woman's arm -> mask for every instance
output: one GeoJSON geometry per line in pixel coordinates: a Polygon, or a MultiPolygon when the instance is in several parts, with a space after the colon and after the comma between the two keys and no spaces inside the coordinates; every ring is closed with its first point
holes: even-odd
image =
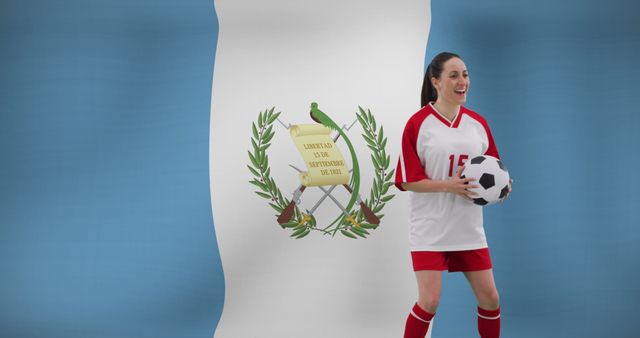
{"type": "Polygon", "coordinates": [[[472,199],[476,194],[466,189],[478,188],[479,185],[469,183],[477,179],[471,178],[461,178],[462,167],[461,166],[456,175],[447,180],[437,180],[425,179],[414,182],[404,182],[400,184],[404,189],[410,191],[427,193],[432,192],[438,192],[453,193],[466,198],[472,199]]]}

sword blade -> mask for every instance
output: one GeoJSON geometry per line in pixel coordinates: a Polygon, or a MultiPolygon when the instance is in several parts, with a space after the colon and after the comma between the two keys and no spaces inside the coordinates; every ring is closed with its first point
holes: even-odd
{"type": "MultiPolygon", "coordinates": [[[[312,208],[309,212],[312,214],[319,206],[324,200],[327,196],[331,195],[331,193],[335,187],[338,185],[334,185],[327,191],[323,190],[325,193],[312,208]]],[[[323,189],[322,187],[319,188],[323,189]]]]}

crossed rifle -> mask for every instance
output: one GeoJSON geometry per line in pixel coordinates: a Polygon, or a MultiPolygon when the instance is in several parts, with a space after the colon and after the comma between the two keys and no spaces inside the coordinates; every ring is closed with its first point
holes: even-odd
{"type": "MultiPolygon", "coordinates": [[[[300,186],[293,191],[291,200],[289,203],[278,217],[277,220],[279,224],[284,224],[289,222],[293,216],[296,205],[299,205],[301,200],[301,196],[307,187],[301,183],[300,186]]],[[[339,207],[342,212],[350,221],[355,222],[352,217],[345,208],[331,193],[338,185],[333,185],[328,189],[322,186],[317,186],[324,194],[309,211],[310,216],[318,208],[327,197],[331,199],[335,205],[339,207]]],[[[364,203],[359,194],[356,201],[359,204],[365,218],[370,224],[379,224],[380,220],[370,208],[364,203]]],[[[353,192],[351,188],[348,184],[341,184],[351,195],[353,192]]],[[[341,129],[347,131],[354,125],[357,120],[355,120],[348,128],[344,124],[341,129]]],[[[298,172],[302,172],[302,170],[290,164],[289,166],[298,172]]],[[[278,120],[287,130],[291,127],[286,125],[278,118],[278,120]]],[[[334,144],[340,137],[340,132],[333,139],[334,144]]],[[[354,169],[349,169],[350,174],[354,169]]]]}

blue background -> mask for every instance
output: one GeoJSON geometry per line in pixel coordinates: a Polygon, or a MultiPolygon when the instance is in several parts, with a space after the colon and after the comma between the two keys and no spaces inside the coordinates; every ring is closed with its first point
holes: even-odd
{"type": "MultiPolygon", "coordinates": [[[[218,27],[212,0],[57,1],[2,1],[0,11],[0,337],[211,337],[221,312],[225,289],[210,208],[208,160],[211,79],[218,27]]],[[[513,194],[505,205],[486,208],[486,225],[502,300],[504,337],[635,337],[640,328],[634,314],[640,299],[639,197],[633,184],[640,151],[637,54],[640,50],[640,27],[635,18],[640,8],[634,1],[448,1],[433,1],[427,60],[441,50],[460,52],[470,70],[472,82],[468,106],[488,118],[502,156],[516,181],[513,194]]],[[[446,275],[434,337],[474,337],[475,333],[475,300],[461,274],[446,275]]]]}
{"type": "MultiPolygon", "coordinates": [[[[634,185],[637,169],[640,165],[640,108],[638,54],[640,50],[639,2],[629,1],[479,1],[432,1],[432,22],[425,65],[440,51],[456,51],[465,61],[470,73],[471,87],[466,105],[487,117],[502,157],[515,180],[513,193],[505,204],[485,208],[485,227],[491,249],[502,308],[502,336],[523,338],[556,337],[637,337],[640,331],[640,321],[635,319],[640,297],[640,199],[634,185]]],[[[453,273],[443,280],[443,294],[434,329],[434,337],[475,337],[475,299],[463,276],[453,273]]]]}
{"type": "Polygon", "coordinates": [[[155,337],[212,337],[222,306],[224,283],[213,227],[209,188],[209,137],[211,82],[217,35],[217,20],[211,0],[159,0],[39,1],[3,1],[0,10],[0,225],[0,337],[14,338],[27,337],[155,337]]]}

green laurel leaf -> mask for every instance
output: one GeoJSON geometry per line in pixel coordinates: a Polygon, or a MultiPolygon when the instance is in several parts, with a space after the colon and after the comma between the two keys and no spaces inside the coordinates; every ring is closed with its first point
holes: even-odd
{"type": "Polygon", "coordinates": [[[274,180],[270,177],[267,178],[268,184],[269,189],[270,187],[270,191],[274,191],[276,189],[276,185],[274,180]]]}
{"type": "Polygon", "coordinates": [[[382,196],[381,201],[386,203],[387,202],[391,200],[395,195],[389,195],[384,197],[383,198],[382,196]]]}
{"type": "Polygon", "coordinates": [[[343,235],[345,236],[353,239],[357,239],[357,237],[351,233],[345,230],[340,230],[343,235]]]}
{"type": "Polygon", "coordinates": [[[307,227],[303,227],[293,232],[290,236],[291,237],[296,237],[300,235],[309,229],[305,228],[307,227]]]}
{"type": "Polygon", "coordinates": [[[385,180],[386,181],[390,180],[393,176],[395,172],[395,169],[393,169],[386,175],[385,180]]]}
{"type": "Polygon", "coordinates": [[[373,179],[373,196],[375,197],[380,196],[380,188],[378,186],[378,177],[377,177],[373,179]]]}
{"type": "Polygon", "coordinates": [[[255,193],[262,197],[269,199],[273,198],[272,197],[271,195],[261,192],[255,191],[255,193]]]}
{"type": "Polygon", "coordinates": [[[377,146],[374,140],[370,137],[364,134],[362,134],[363,137],[369,146],[374,147],[375,151],[377,151],[377,146]]]}
{"type": "Polygon", "coordinates": [[[373,153],[371,156],[372,162],[374,165],[376,171],[380,171],[381,170],[381,166],[378,161],[374,155],[373,153]]]}
{"type": "Polygon", "coordinates": [[[283,209],[279,206],[272,203],[269,203],[269,204],[273,209],[279,213],[281,213],[283,209]]]}
{"type": "Polygon", "coordinates": [[[292,228],[298,225],[298,222],[294,221],[292,221],[282,224],[281,225],[286,228],[292,228]]]}
{"type": "MultiPolygon", "coordinates": [[[[271,124],[278,118],[281,113],[279,112],[275,114],[271,116],[270,116],[267,122],[267,124],[271,124]]],[[[273,107],[272,110],[273,112],[273,107]]]]}
{"type": "Polygon", "coordinates": [[[252,163],[255,167],[261,167],[255,156],[249,151],[248,150],[249,157],[252,163]]]}
{"type": "Polygon", "coordinates": [[[260,173],[251,167],[252,166],[247,165],[248,168],[255,177],[256,175],[259,179],[261,177],[260,173]]]}
{"type": "Polygon", "coordinates": [[[366,126],[367,124],[362,116],[356,113],[356,116],[359,122],[365,129],[366,131],[366,126]]]}
{"type": "Polygon", "coordinates": [[[389,189],[392,184],[392,183],[388,182],[390,183],[385,183],[382,189],[381,194],[383,195],[387,193],[389,189]]]}
{"type": "Polygon", "coordinates": [[[355,227],[351,227],[349,230],[353,233],[363,238],[366,238],[366,233],[362,232],[365,230],[355,227]]]}
{"type": "Polygon", "coordinates": [[[259,139],[259,137],[258,133],[255,123],[256,122],[252,123],[252,132],[255,139],[259,139]]]}
{"type": "Polygon", "coordinates": [[[300,222],[296,222],[297,225],[293,227],[292,231],[298,231],[298,230],[306,228],[307,227],[303,224],[298,223],[300,222]]]}
{"type": "Polygon", "coordinates": [[[376,161],[378,164],[378,168],[381,168],[376,170],[377,171],[383,170],[382,169],[383,166],[384,168],[384,159],[379,151],[378,151],[375,153],[376,161]]]}
{"type": "Polygon", "coordinates": [[[296,239],[300,239],[306,236],[310,233],[310,229],[306,229],[303,233],[295,237],[296,239]]]}
{"type": "MultiPolygon", "coordinates": [[[[265,136],[266,136],[272,133],[273,129],[273,125],[269,125],[268,127],[263,134],[265,136]]],[[[262,143],[265,143],[269,141],[265,141],[265,137],[263,137],[262,143]]]]}
{"type": "Polygon", "coordinates": [[[262,190],[264,191],[268,191],[267,186],[261,182],[255,179],[249,182],[252,184],[253,184],[258,187],[262,190]]]}
{"type": "Polygon", "coordinates": [[[359,232],[364,235],[370,235],[370,234],[367,230],[360,226],[353,226],[351,229],[356,232],[359,232]]]}
{"type": "Polygon", "coordinates": [[[367,115],[365,111],[362,107],[358,106],[360,114],[361,114],[363,118],[367,123],[366,122],[367,126],[369,123],[368,123],[369,121],[367,115]]]}
{"type": "Polygon", "coordinates": [[[281,192],[279,188],[277,192],[279,204],[280,203],[285,205],[289,203],[290,202],[285,199],[284,200],[281,192]]]}
{"type": "Polygon", "coordinates": [[[267,142],[271,141],[272,137],[274,136],[275,132],[269,131],[266,135],[262,141],[263,143],[267,143],[267,142]]]}
{"type": "Polygon", "coordinates": [[[367,109],[368,117],[369,117],[369,121],[373,130],[375,130],[377,129],[376,124],[376,122],[374,118],[369,109],[367,109]]]}

